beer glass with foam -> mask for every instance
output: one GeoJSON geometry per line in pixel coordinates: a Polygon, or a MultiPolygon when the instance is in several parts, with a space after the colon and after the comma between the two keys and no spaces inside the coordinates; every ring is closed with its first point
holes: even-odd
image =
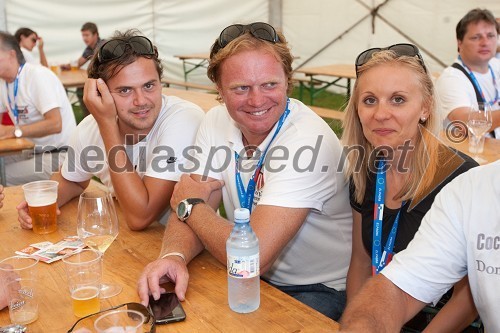
{"type": "Polygon", "coordinates": [[[32,219],[33,231],[38,234],[45,234],[53,232],[57,230],[57,199],[58,181],[47,180],[45,181],[37,181],[28,183],[22,186],[24,193],[25,199],[28,205],[29,213],[32,219]]]}
{"type": "Polygon", "coordinates": [[[87,249],[63,259],[64,264],[73,305],[73,311],[76,317],[83,317],[96,312],[100,311],[100,307],[99,294],[102,274],[101,261],[101,256],[100,252],[91,249],[87,249]]]}

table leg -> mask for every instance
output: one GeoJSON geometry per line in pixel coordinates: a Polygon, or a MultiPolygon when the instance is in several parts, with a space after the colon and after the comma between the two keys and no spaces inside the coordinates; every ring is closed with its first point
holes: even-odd
{"type": "Polygon", "coordinates": [[[3,156],[0,156],[0,181],[3,186],[6,186],[6,177],[5,168],[5,164],[3,156]]]}

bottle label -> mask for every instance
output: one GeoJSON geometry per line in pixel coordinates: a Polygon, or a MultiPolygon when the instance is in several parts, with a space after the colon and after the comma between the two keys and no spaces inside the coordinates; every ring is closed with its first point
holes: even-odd
{"type": "Polygon", "coordinates": [[[259,257],[259,253],[251,256],[237,256],[227,255],[227,265],[228,275],[235,278],[252,278],[260,275],[259,257]]]}

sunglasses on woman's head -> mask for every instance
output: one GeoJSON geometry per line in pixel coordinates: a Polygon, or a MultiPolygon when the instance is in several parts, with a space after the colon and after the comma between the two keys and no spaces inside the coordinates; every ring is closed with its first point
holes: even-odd
{"type": "Polygon", "coordinates": [[[152,56],[156,54],[155,50],[151,41],[147,38],[143,36],[134,36],[129,38],[123,39],[117,39],[111,40],[107,42],[102,45],[98,52],[98,58],[99,62],[103,63],[109,61],[120,58],[125,52],[127,47],[130,47],[136,54],[141,55],[147,55],[152,56]]]}
{"type": "Polygon", "coordinates": [[[212,54],[214,54],[238,37],[242,35],[248,31],[255,37],[259,39],[273,43],[279,42],[279,37],[277,33],[274,28],[270,25],[266,23],[262,22],[255,22],[247,25],[237,24],[231,25],[225,28],[221,33],[217,41],[218,47],[217,49],[212,51],[212,54]]]}
{"type": "Polygon", "coordinates": [[[371,59],[374,54],[384,50],[389,50],[394,52],[398,56],[407,56],[412,57],[416,56],[421,64],[425,72],[427,72],[423,59],[419,52],[419,49],[415,45],[411,44],[403,43],[395,44],[385,48],[371,48],[360,53],[357,57],[355,62],[356,72],[356,76],[358,76],[358,68],[367,63],[371,59]]]}

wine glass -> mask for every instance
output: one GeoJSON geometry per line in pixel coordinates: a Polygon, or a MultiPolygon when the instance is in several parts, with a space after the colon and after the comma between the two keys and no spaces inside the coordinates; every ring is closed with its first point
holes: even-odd
{"type": "MultiPolygon", "coordinates": [[[[98,251],[102,254],[103,259],[104,253],[118,235],[119,229],[118,220],[113,200],[109,193],[102,191],[90,191],[80,194],[78,209],[78,218],[77,233],[80,239],[88,246],[98,251]]],[[[102,283],[100,290],[100,298],[108,298],[116,295],[120,293],[122,289],[120,285],[102,283]]]]}
{"type": "Polygon", "coordinates": [[[467,125],[469,132],[469,152],[474,153],[474,159],[481,164],[487,161],[483,159],[477,155],[483,152],[484,144],[484,137],[492,125],[491,105],[484,103],[478,103],[478,105],[473,105],[469,110],[467,125]]]}

